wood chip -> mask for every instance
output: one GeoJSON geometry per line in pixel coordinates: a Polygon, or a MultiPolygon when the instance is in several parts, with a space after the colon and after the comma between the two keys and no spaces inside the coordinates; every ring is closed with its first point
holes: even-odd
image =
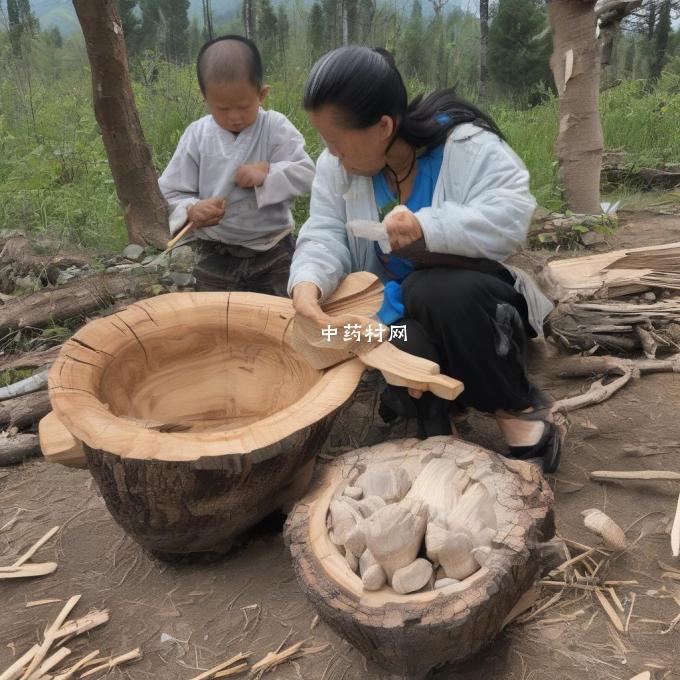
{"type": "Polygon", "coordinates": [[[109,619],[109,614],[108,610],[97,611],[89,612],[87,615],[66,623],[56,632],[55,640],[71,636],[76,636],[81,634],[106,623],[109,619]]]}
{"type": "Polygon", "coordinates": [[[680,556],[680,496],[679,496],[674,520],[671,531],[671,547],[673,556],[677,557],[680,556]]]}
{"type": "MultiPolygon", "coordinates": [[[[215,674],[239,662],[247,660],[252,654],[252,652],[248,652],[246,653],[241,653],[223,662],[193,678],[190,680],[207,680],[212,677],[216,677],[215,674]]],[[[219,676],[223,678],[228,676],[219,676]]]]}
{"type": "Polygon", "coordinates": [[[613,608],[600,589],[594,589],[595,594],[605,612],[608,616],[615,627],[620,632],[625,632],[624,626],[615,610],[613,608]]]}
{"type": "Polygon", "coordinates": [[[514,621],[533,606],[538,599],[538,589],[534,584],[529,590],[524,593],[503,621],[502,629],[514,621]]]}
{"type": "Polygon", "coordinates": [[[13,563],[12,567],[18,567],[25,563],[33,554],[56,534],[60,527],[56,526],[51,529],[42,537],[37,541],[13,563]]]}
{"type": "Polygon", "coordinates": [[[231,677],[237,675],[249,669],[249,663],[243,663],[229,669],[221,671],[215,674],[213,678],[218,678],[231,677]]]}
{"type": "Polygon", "coordinates": [[[255,673],[261,670],[268,671],[286,661],[296,655],[300,650],[304,642],[298,642],[280,652],[270,652],[261,660],[252,667],[252,672],[255,673]]]}
{"type": "Polygon", "coordinates": [[[625,610],[613,587],[607,587],[607,591],[608,591],[610,595],[612,600],[621,613],[625,613],[625,610]]]}
{"type": "Polygon", "coordinates": [[[0,567],[0,580],[14,579],[19,578],[28,578],[46,575],[53,573],[58,567],[57,563],[53,562],[44,562],[46,563],[24,564],[18,567],[11,566],[9,567],[0,567]]]}
{"type": "Polygon", "coordinates": [[[111,660],[81,674],[80,678],[83,678],[92,675],[105,669],[110,669],[120,665],[129,661],[140,659],[142,656],[140,648],[137,648],[127,653],[111,659],[111,660]]]}
{"type": "Polygon", "coordinates": [[[630,621],[635,604],[636,597],[636,593],[632,593],[630,606],[628,614],[626,620],[624,628],[624,632],[628,634],[630,621]]]}
{"type": "Polygon", "coordinates": [[[646,671],[638,674],[632,677],[630,680],[651,680],[651,675],[650,671],[646,671]]]}
{"type": "Polygon", "coordinates": [[[67,647],[63,647],[45,660],[39,667],[31,677],[40,678],[57,665],[65,658],[71,654],[71,652],[67,647]]]}
{"type": "Polygon", "coordinates": [[[589,474],[592,480],[599,481],[622,480],[628,480],[651,481],[655,480],[670,481],[676,481],[680,480],[680,473],[669,471],[644,470],[640,471],[594,471],[589,474]]]}
{"type": "Polygon", "coordinates": [[[96,658],[99,653],[99,650],[95,650],[87,655],[64,671],[58,675],[54,676],[53,680],[70,680],[77,671],[87,665],[91,661],[96,658]]]}
{"type": "Polygon", "coordinates": [[[39,645],[33,645],[25,654],[20,657],[6,670],[0,675],[0,680],[16,680],[21,677],[25,666],[30,663],[39,649],[39,645]]]}

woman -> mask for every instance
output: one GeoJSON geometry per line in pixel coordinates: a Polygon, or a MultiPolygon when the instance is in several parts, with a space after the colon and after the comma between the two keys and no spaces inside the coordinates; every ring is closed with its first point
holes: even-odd
{"type": "MultiPolygon", "coordinates": [[[[560,436],[548,413],[549,400],[531,385],[526,375],[525,339],[538,336],[551,305],[525,273],[500,264],[523,244],[535,205],[526,168],[506,143],[492,119],[447,89],[407,104],[406,88],[390,54],[382,50],[350,45],[329,52],[314,65],[305,87],[304,108],[328,147],[319,158],[311,195],[310,216],[298,235],[288,287],[296,311],[324,326],[331,322],[319,305],[351,271],[374,271],[385,283],[385,301],[378,315],[385,324],[406,325],[406,341],[393,341],[403,350],[439,363],[442,372],[466,384],[458,403],[494,414],[509,446],[509,455],[520,459],[542,458],[544,471],[553,472],[559,463],[560,436]],[[393,252],[385,255],[377,242],[354,237],[345,225],[353,219],[383,220],[393,252]]],[[[450,404],[432,394],[389,387],[382,395],[381,413],[386,420],[399,416],[418,418],[420,438],[451,433],[450,404]]]]}

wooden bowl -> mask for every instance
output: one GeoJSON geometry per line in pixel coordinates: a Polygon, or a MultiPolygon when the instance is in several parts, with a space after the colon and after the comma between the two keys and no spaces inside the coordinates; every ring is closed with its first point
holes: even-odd
{"type": "Polygon", "coordinates": [[[140,544],[156,553],[188,553],[226,550],[236,536],[285,503],[300,496],[311,478],[314,457],[329,432],[336,410],[353,394],[365,367],[356,359],[326,370],[316,370],[282,342],[293,311],[290,300],[256,293],[172,293],[139,302],[118,313],[89,323],[66,342],[49,375],[49,391],[55,415],[73,437],[83,444],[88,466],[115,520],[140,544]]]}
{"type": "Polygon", "coordinates": [[[492,640],[501,629],[505,618],[534,581],[538,570],[537,543],[550,539],[554,533],[552,492],[541,474],[531,464],[508,460],[494,453],[452,437],[435,437],[422,441],[414,439],[395,440],[350,452],[323,467],[308,493],[290,514],[284,530],[301,588],[326,622],[367,657],[391,673],[412,678],[425,676],[433,667],[468,657],[492,640]],[[491,554],[482,568],[466,580],[440,589],[400,596],[388,586],[376,592],[363,591],[360,577],[352,572],[338,548],[330,540],[326,529],[330,503],[358,473],[371,464],[417,465],[421,456],[428,453],[460,460],[473,456],[497,493],[496,510],[498,529],[491,554]]]}

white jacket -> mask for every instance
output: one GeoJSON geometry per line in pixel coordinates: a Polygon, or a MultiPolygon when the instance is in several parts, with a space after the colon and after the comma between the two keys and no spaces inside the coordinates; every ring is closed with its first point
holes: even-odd
{"type": "MultiPolygon", "coordinates": [[[[529,175],[522,162],[509,146],[494,134],[469,123],[457,126],[447,138],[440,175],[436,184],[431,207],[423,208],[415,213],[422,227],[425,243],[429,251],[475,258],[486,258],[502,262],[523,246],[536,202],[529,190],[529,175]]],[[[353,236],[346,228],[347,222],[356,219],[379,220],[371,178],[351,175],[344,170],[337,159],[325,150],[318,159],[311,197],[310,216],[298,234],[288,287],[288,294],[300,282],[313,282],[321,289],[323,300],[333,292],[343,277],[354,271],[366,270],[384,278],[385,269],[376,256],[373,242],[353,236]]],[[[526,272],[505,265],[515,276],[515,289],[527,299],[530,323],[538,335],[542,334],[542,322],[553,307],[526,272]]]]}

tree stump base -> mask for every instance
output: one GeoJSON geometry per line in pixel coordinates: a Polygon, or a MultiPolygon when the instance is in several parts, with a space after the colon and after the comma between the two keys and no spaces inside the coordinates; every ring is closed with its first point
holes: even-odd
{"type": "Polygon", "coordinates": [[[274,511],[302,496],[312,477],[314,460],[327,436],[338,408],[352,396],[365,367],[356,359],[326,370],[315,370],[282,341],[293,312],[291,300],[257,293],[173,293],[141,301],[118,313],[89,323],[65,343],[50,373],[49,390],[54,414],[74,439],[82,443],[89,468],[114,519],[141,545],[160,556],[208,552],[223,553],[231,547],[234,538],[274,511]]]}
{"type": "Polygon", "coordinates": [[[391,673],[408,678],[425,677],[433,667],[468,657],[490,642],[502,628],[505,619],[519,599],[534,582],[540,565],[538,545],[554,536],[553,493],[536,466],[507,458],[452,437],[434,437],[423,441],[414,439],[394,440],[347,453],[323,467],[309,492],[296,506],[285,524],[284,535],[292,555],[299,583],[323,620],[367,657],[391,673]],[[467,579],[437,590],[425,590],[401,596],[387,586],[376,592],[365,591],[359,576],[352,572],[341,552],[328,537],[327,520],[330,504],[359,473],[375,463],[420,467],[423,455],[450,457],[457,462],[474,458],[474,469],[497,493],[495,509],[499,525],[491,553],[483,567],[467,579]]]}

